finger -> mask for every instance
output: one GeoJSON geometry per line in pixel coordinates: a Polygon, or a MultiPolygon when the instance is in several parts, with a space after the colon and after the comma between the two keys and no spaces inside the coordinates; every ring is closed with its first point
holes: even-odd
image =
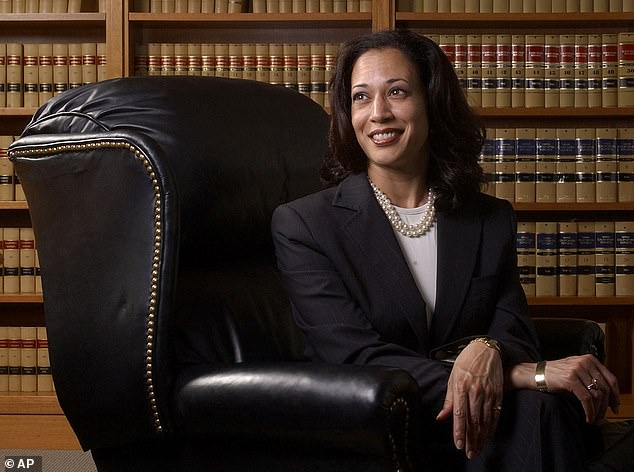
{"type": "Polygon", "coordinates": [[[438,414],[436,418],[437,421],[442,421],[446,420],[451,417],[453,410],[453,389],[452,385],[453,385],[452,379],[450,376],[448,383],[447,390],[444,401],[443,406],[441,410],[438,414]]]}
{"type": "Polygon", "coordinates": [[[466,449],[467,457],[470,459],[478,455],[481,447],[483,429],[486,427],[485,422],[483,403],[483,395],[481,391],[475,390],[470,390],[468,398],[468,418],[466,434],[466,449]]]}
{"type": "Polygon", "coordinates": [[[573,394],[578,398],[581,403],[585,413],[586,418],[586,422],[590,423],[594,422],[596,411],[595,413],[594,398],[590,392],[587,388],[587,383],[580,379],[573,384],[572,390],[573,394]]]}
{"type": "Polygon", "coordinates": [[[608,390],[608,394],[610,407],[615,413],[617,413],[620,405],[620,394],[618,382],[618,379],[604,365],[599,363],[598,368],[608,390]]]}
{"type": "Polygon", "coordinates": [[[457,449],[463,450],[465,446],[466,424],[466,416],[468,412],[466,399],[464,394],[458,394],[454,396],[453,421],[454,443],[457,449]]]}

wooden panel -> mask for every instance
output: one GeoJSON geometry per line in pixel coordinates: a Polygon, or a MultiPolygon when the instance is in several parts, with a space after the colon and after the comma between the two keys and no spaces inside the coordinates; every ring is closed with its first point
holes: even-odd
{"type": "Polygon", "coordinates": [[[82,449],[76,437],[66,419],[63,415],[0,415],[0,449],[39,449],[62,450],[77,450],[82,449]]]}

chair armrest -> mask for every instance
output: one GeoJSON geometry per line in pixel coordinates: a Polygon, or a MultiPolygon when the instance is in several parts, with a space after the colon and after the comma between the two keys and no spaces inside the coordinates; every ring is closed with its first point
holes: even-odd
{"type": "Polygon", "coordinates": [[[593,354],[603,363],[605,359],[605,337],[603,331],[596,322],[588,319],[543,317],[533,319],[541,346],[543,359],[550,360],[576,355],[593,354]]]}
{"type": "Polygon", "coordinates": [[[420,416],[418,385],[407,372],[395,368],[323,364],[304,362],[265,364],[240,364],[221,366],[192,367],[183,371],[176,385],[174,418],[177,429],[184,433],[232,436],[238,439],[284,441],[295,445],[310,444],[312,448],[321,447],[340,449],[392,458],[396,456],[408,457],[407,442],[415,439],[414,429],[420,416]]]}

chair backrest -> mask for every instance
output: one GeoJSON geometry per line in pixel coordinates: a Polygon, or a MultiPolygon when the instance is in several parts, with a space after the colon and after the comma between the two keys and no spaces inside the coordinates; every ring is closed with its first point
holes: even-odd
{"type": "Polygon", "coordinates": [[[321,107],[293,90],[250,81],[195,77],[140,77],[105,81],[66,92],[41,107],[9,151],[28,200],[40,258],[52,369],[60,403],[84,448],[97,448],[146,439],[170,430],[170,393],[176,369],[174,332],[179,324],[198,334],[200,342],[209,346],[207,353],[188,353],[210,362],[238,362],[260,357],[273,359],[296,356],[301,341],[289,317],[287,304],[275,270],[269,223],[275,206],[321,188],[317,170],[326,148],[328,119],[321,107]]]}

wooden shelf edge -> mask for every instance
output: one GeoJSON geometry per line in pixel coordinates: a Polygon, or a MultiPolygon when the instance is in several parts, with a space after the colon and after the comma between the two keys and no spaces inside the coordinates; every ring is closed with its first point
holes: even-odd
{"type": "Polygon", "coordinates": [[[480,116],[485,117],[503,117],[534,118],[549,118],[572,117],[595,118],[607,118],[630,117],[634,117],[634,108],[630,107],[618,107],[604,108],[600,107],[588,108],[577,108],[573,107],[559,108],[499,108],[491,107],[489,108],[475,108],[476,113],[480,116]]]}
{"type": "Polygon", "coordinates": [[[0,14],[0,23],[11,22],[86,22],[105,22],[106,17],[105,13],[93,12],[86,12],[82,13],[4,13],[0,14]]]}
{"type": "Polygon", "coordinates": [[[54,392],[2,392],[0,395],[0,415],[22,414],[33,415],[64,415],[54,392]]]}
{"type": "Polygon", "coordinates": [[[26,201],[0,201],[0,210],[28,210],[28,205],[26,201]]]}
{"type": "Polygon", "coordinates": [[[634,296],[615,296],[613,297],[528,297],[528,304],[532,306],[568,305],[572,306],[579,305],[608,306],[625,306],[634,305],[634,296]]]}
{"type": "Polygon", "coordinates": [[[256,22],[260,23],[283,22],[298,22],[302,23],[307,22],[349,22],[353,21],[362,22],[371,22],[371,13],[242,13],[222,14],[212,13],[208,14],[196,13],[139,13],[131,12],[129,15],[129,21],[134,22],[189,22],[196,23],[207,22],[211,23],[218,22],[256,22]]]}
{"type": "Polygon", "coordinates": [[[10,117],[14,116],[15,117],[29,117],[33,115],[37,110],[37,108],[12,107],[11,107],[0,107],[0,117],[5,116],[10,117]]]}
{"type": "Polygon", "coordinates": [[[0,294],[0,304],[5,303],[43,303],[43,298],[42,294],[21,293],[11,294],[0,294]]]}
{"type": "Polygon", "coordinates": [[[634,13],[630,12],[600,12],[574,13],[570,12],[554,13],[510,13],[506,12],[496,13],[442,13],[400,12],[396,12],[396,21],[409,21],[429,23],[440,22],[471,22],[475,23],[496,21],[529,23],[533,22],[540,23],[561,23],[565,24],[576,23],[581,23],[622,22],[625,23],[634,21],[634,13]]]}
{"type": "Polygon", "coordinates": [[[634,202],[597,203],[532,203],[514,202],[512,204],[515,211],[597,211],[634,211],[634,202]]]}

